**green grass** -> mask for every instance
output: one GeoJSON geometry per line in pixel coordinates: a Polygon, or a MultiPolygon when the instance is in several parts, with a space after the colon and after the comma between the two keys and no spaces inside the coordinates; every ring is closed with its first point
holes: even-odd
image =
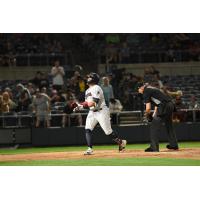
{"type": "MultiPolygon", "coordinates": [[[[0,149],[0,155],[6,155],[17,154],[36,153],[55,152],[74,151],[84,151],[86,148],[86,146],[70,146],[66,147],[40,147],[28,148],[10,149],[0,149]]],[[[200,142],[181,142],[183,143],[179,143],[180,148],[192,148],[199,147],[200,149],[200,142]]],[[[128,144],[127,147],[127,149],[144,149],[148,147],[150,145],[146,144],[128,144]]],[[[100,146],[94,146],[94,150],[104,150],[117,149],[117,146],[115,145],[102,145],[100,146]]],[[[167,143],[161,143],[160,146],[161,150],[163,148],[165,148],[166,144],[167,143]]]]}
{"type": "MultiPolygon", "coordinates": [[[[0,162],[0,166],[200,166],[200,160],[185,159],[161,158],[141,158],[136,158],[93,158],[88,159],[68,160],[46,160],[24,161],[0,162]]],[[[73,146],[74,147],[54,147],[32,148],[20,148],[15,150],[13,149],[0,149],[0,155],[22,154],[35,153],[53,152],[76,151],[83,151],[87,148],[85,146],[81,146],[77,147],[73,146]]],[[[183,142],[179,144],[180,148],[200,148],[200,142],[183,142]]],[[[129,144],[126,149],[145,149],[149,144],[129,144]]],[[[102,150],[117,149],[117,145],[108,145],[106,146],[95,146],[94,149],[97,150],[102,150]]],[[[162,143],[160,146],[161,149],[166,147],[166,143],[162,143]]]]}
{"type": "Polygon", "coordinates": [[[0,162],[1,167],[2,166],[199,166],[200,164],[200,160],[182,159],[159,158],[121,158],[117,159],[117,158],[110,159],[106,159],[100,158],[102,159],[90,159],[82,160],[84,159],[74,160],[45,160],[25,161],[5,162],[0,162]]]}

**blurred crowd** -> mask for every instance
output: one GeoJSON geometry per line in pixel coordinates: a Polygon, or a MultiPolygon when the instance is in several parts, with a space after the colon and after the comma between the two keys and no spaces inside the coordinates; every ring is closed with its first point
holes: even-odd
{"type": "MultiPolygon", "coordinates": [[[[84,101],[84,96],[85,92],[88,87],[86,83],[86,75],[83,74],[83,70],[76,70],[71,77],[67,78],[66,73],[67,73],[57,60],[51,70],[49,76],[40,71],[39,70],[31,80],[19,83],[10,86],[2,87],[0,93],[0,114],[13,113],[34,113],[36,117],[35,127],[39,127],[43,125],[47,127],[51,126],[51,114],[62,114],[62,126],[64,127],[69,124],[68,115],[71,111],[70,105],[75,102],[80,102],[84,101]]],[[[138,95],[137,90],[137,86],[139,82],[147,82],[154,86],[159,88],[172,97],[177,109],[176,113],[174,115],[174,121],[177,122],[185,121],[187,116],[186,116],[185,112],[180,111],[180,109],[199,109],[200,107],[199,103],[194,95],[192,95],[190,101],[186,104],[182,99],[183,94],[181,90],[176,91],[172,88],[166,86],[161,79],[159,71],[155,69],[152,65],[144,69],[144,77],[138,77],[131,73],[126,73],[126,69],[117,69],[112,71],[114,72],[107,74],[102,74],[100,84],[103,90],[107,106],[110,108],[111,113],[121,112],[123,110],[127,111],[140,110],[143,112],[144,106],[142,96],[138,95]]],[[[72,122],[77,125],[81,126],[83,123],[83,116],[78,113],[72,117],[72,122]]]]}
{"type": "Polygon", "coordinates": [[[28,54],[33,56],[35,54],[55,54],[64,53],[66,49],[72,51],[75,59],[81,59],[81,56],[94,60],[98,63],[127,63],[162,62],[194,61],[200,61],[200,34],[178,33],[169,34],[165,33],[160,34],[136,33],[93,33],[65,34],[25,34],[21,33],[15,34],[6,34],[0,33],[0,66],[7,66],[14,65],[16,61],[15,56],[21,54],[28,54]]]}
{"type": "Polygon", "coordinates": [[[9,34],[5,34],[1,33],[0,36],[0,66],[11,66],[15,65],[16,59],[16,57],[15,59],[16,54],[27,54],[31,55],[38,54],[42,54],[63,53],[64,51],[64,47],[59,38],[55,38],[53,34],[27,34],[23,33],[9,34]]]}
{"type": "Polygon", "coordinates": [[[125,33],[120,34],[116,33],[108,34],[89,34],[85,33],[80,35],[81,40],[80,44],[89,52],[90,49],[93,52],[97,52],[101,59],[100,60],[101,63],[122,63],[145,62],[165,62],[188,61],[200,61],[200,35],[198,34],[181,33],[167,34],[163,33],[161,34],[157,33],[157,34],[152,33],[150,34],[146,33],[142,34],[134,33],[125,34],[125,33]]]}

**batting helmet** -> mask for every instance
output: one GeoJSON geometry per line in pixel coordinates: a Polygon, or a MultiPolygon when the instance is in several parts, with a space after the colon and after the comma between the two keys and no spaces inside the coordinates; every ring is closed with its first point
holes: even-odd
{"type": "Polygon", "coordinates": [[[94,72],[90,73],[87,77],[87,83],[90,84],[98,84],[99,80],[99,75],[96,73],[92,73],[94,72]]]}

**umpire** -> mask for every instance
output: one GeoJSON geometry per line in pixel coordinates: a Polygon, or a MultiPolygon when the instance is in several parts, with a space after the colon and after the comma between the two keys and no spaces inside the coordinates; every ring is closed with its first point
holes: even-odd
{"type": "Polygon", "coordinates": [[[146,109],[145,116],[150,123],[151,121],[150,130],[150,147],[149,147],[144,151],[147,152],[159,152],[159,134],[161,131],[162,122],[164,122],[167,130],[169,144],[165,147],[173,150],[177,150],[179,149],[176,137],[176,135],[173,128],[172,115],[175,108],[175,107],[170,97],[162,92],[157,88],[150,86],[152,85],[142,83],[138,85],[138,92],[143,95],[144,102],[146,106],[146,109]],[[154,108],[154,112],[152,115],[151,110],[151,105],[155,106],[154,108]]]}

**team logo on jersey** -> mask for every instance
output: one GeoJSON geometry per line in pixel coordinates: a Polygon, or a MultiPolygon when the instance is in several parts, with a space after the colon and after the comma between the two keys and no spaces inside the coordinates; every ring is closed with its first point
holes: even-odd
{"type": "Polygon", "coordinates": [[[85,98],[88,98],[86,97],[92,96],[91,92],[90,92],[86,94],[85,98]]]}

